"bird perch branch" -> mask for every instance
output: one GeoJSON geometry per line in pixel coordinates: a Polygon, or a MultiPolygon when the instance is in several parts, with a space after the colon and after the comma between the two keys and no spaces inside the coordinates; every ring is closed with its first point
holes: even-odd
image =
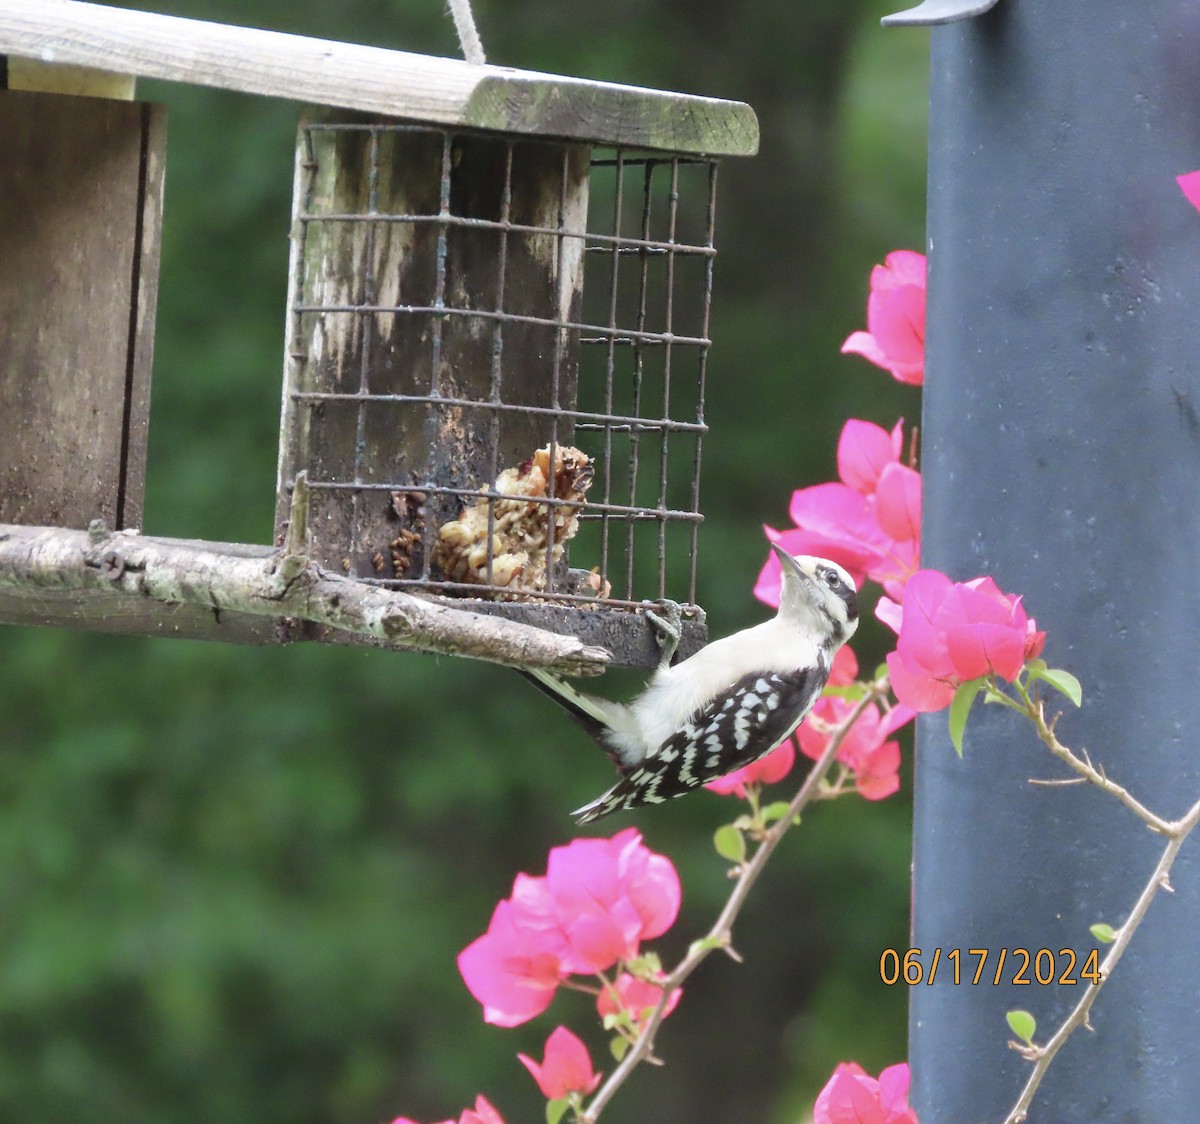
{"type": "Polygon", "coordinates": [[[462,609],[325,571],[311,562],[298,567],[295,553],[268,548],[149,537],[95,527],[90,532],[0,524],[0,622],[94,629],[101,631],[200,637],[258,643],[280,643],[295,639],[337,639],[337,633],[349,633],[391,646],[478,659],[519,667],[542,667],[574,675],[600,674],[609,661],[608,651],[573,637],[462,609]]]}

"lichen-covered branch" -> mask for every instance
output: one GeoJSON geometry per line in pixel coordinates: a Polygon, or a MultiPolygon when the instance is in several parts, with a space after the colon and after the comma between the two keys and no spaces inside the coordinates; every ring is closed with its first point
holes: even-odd
{"type": "MultiPolygon", "coordinates": [[[[281,624],[303,622],[349,632],[395,646],[524,667],[543,667],[569,674],[599,674],[610,658],[603,648],[517,622],[486,616],[328,572],[312,563],[296,568],[294,555],[286,555],[289,565],[280,573],[285,554],[274,549],[146,537],[96,528],[90,532],[0,524],[0,622],[91,628],[107,631],[222,637],[219,626],[224,613],[241,620],[263,619],[281,624]]],[[[270,627],[253,635],[253,642],[270,642],[270,627]]],[[[229,639],[246,639],[251,633],[229,634],[229,639]]]]}

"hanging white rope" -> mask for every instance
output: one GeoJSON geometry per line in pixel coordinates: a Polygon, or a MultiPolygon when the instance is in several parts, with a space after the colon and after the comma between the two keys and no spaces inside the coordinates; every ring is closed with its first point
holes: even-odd
{"type": "Polygon", "coordinates": [[[449,0],[449,6],[456,28],[465,60],[473,64],[482,64],[486,62],[486,58],[473,15],[470,0],[449,0]]]}

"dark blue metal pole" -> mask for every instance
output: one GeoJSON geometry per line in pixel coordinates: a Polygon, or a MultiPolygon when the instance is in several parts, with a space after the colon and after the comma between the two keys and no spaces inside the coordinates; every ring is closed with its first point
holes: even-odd
{"type": "MultiPolygon", "coordinates": [[[[1084,709],[1065,714],[1059,732],[1160,815],[1179,817],[1200,793],[1200,215],[1184,201],[1173,177],[1200,167],[1200,6],[1193,0],[1003,0],[983,16],[933,29],[928,233],[930,260],[923,464],[925,495],[924,564],[963,579],[991,573],[1005,591],[1021,592],[1049,638],[1045,657],[1083,680],[1084,709]]],[[[928,967],[935,947],[943,951],[938,977],[912,990],[910,1028],[915,1104],[923,1124],[998,1124],[1019,1094],[1030,1066],[1007,1047],[1006,1011],[1017,1006],[1035,1013],[1043,1041],[1078,999],[1083,984],[1013,985],[1014,949],[1049,950],[1060,973],[1070,947],[1084,963],[1094,921],[1121,925],[1164,845],[1114,800],[1088,786],[1040,787],[1028,780],[1068,776],[1015,713],[976,705],[961,762],[951,749],[944,712],[920,723],[915,802],[913,942],[928,967]],[[953,984],[945,955],[962,948],[963,983],[953,984]],[[988,950],[984,976],[975,984],[972,948],[988,950]],[[1002,949],[1009,957],[999,987],[992,982],[1002,949]]],[[[1187,1124],[1200,1114],[1200,841],[1192,840],[1175,865],[1173,894],[1161,894],[1092,1012],[1093,1033],[1079,1032],[1057,1057],[1028,1116],[1032,1124],[1187,1124]]]]}

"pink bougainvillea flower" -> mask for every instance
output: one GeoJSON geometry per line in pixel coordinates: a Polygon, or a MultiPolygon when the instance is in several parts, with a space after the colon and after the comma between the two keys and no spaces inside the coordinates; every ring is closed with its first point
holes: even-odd
{"type": "Polygon", "coordinates": [[[563,964],[567,944],[559,931],[531,928],[522,924],[522,910],[506,899],[497,905],[486,933],[467,946],[458,957],[458,967],[468,990],[484,1007],[484,1020],[490,1024],[507,1027],[517,1026],[542,1013],[550,1004],[560,981],[566,974],[563,964]]]}
{"type": "Polygon", "coordinates": [[[896,650],[887,657],[893,691],[900,702],[918,711],[936,711],[949,705],[958,686],[965,681],[992,673],[1012,682],[1027,659],[1040,653],[1045,637],[1027,615],[1018,596],[1002,593],[989,576],[957,584],[938,571],[924,570],[907,582],[903,607],[881,599],[876,615],[900,634],[896,650]]]}
{"type": "Polygon", "coordinates": [[[617,962],[637,955],[639,942],[659,936],[674,923],[681,901],[681,886],[675,867],[667,857],[653,853],[642,844],[640,834],[630,827],[610,839],[581,838],[550,852],[545,884],[555,903],[560,926],[567,938],[566,965],[569,971],[591,973],[607,970],[617,962]]]}
{"type": "Polygon", "coordinates": [[[884,1069],[877,1079],[871,1077],[856,1063],[840,1063],[818,1096],[813,1111],[813,1124],[919,1124],[916,1114],[907,1102],[910,1079],[909,1067],[904,1063],[884,1069]]]}
{"type": "MultiPolygon", "coordinates": [[[[636,1028],[660,1002],[663,988],[623,971],[614,982],[603,987],[597,999],[597,1010],[602,1019],[607,1016],[616,1014],[623,1010],[629,1013],[636,1028]]],[[[664,1017],[674,1010],[682,995],[682,989],[676,989],[672,994],[664,1011],[664,1017]]]]}
{"type": "MultiPolygon", "coordinates": [[[[888,739],[916,715],[911,708],[899,705],[883,713],[877,704],[872,704],[861,713],[840,744],[835,758],[853,771],[856,789],[867,800],[881,800],[898,791],[901,756],[898,742],[888,739]]],[[[834,732],[852,712],[857,704],[853,700],[835,696],[826,696],[819,700],[796,734],[802,753],[816,761],[825,751],[834,732]]]]}
{"type": "Polygon", "coordinates": [[[1177,182],[1187,200],[1200,211],[1200,169],[1176,177],[1177,182]]]}
{"type": "Polygon", "coordinates": [[[889,253],[883,265],[874,266],[871,275],[867,311],[867,331],[856,331],[847,338],[841,349],[843,353],[856,353],[889,372],[900,382],[915,385],[923,384],[926,295],[926,257],[918,252],[900,250],[889,253]]]}
{"type": "Polygon", "coordinates": [[[478,1095],[474,1109],[465,1109],[460,1116],[458,1124],[505,1124],[498,1111],[483,1096],[478,1095]]]}
{"type": "Polygon", "coordinates": [[[636,957],[640,941],[660,936],[675,921],[681,903],[681,885],[672,861],[645,848],[636,829],[626,829],[610,839],[581,838],[550,851],[546,876],[517,875],[511,897],[498,904],[487,931],[459,954],[458,967],[469,990],[483,1004],[485,1021],[499,1026],[517,1026],[547,1009],[559,984],[568,974],[603,972],[621,960],[636,957]]]}
{"type": "Polygon", "coordinates": [[[596,1073],[586,1047],[583,1042],[566,1027],[559,1026],[550,1035],[546,1042],[543,1063],[538,1063],[523,1053],[517,1056],[534,1078],[544,1096],[549,1100],[557,1100],[571,1093],[587,1094],[594,1090],[599,1083],[601,1075],[596,1073]]]}
{"type": "MultiPolygon", "coordinates": [[[[851,418],[843,428],[838,447],[839,481],[798,489],[792,496],[788,511],[797,529],[779,531],[765,527],[767,538],[795,554],[804,553],[835,560],[850,572],[858,585],[866,576],[881,583],[891,598],[902,600],[904,583],[919,567],[921,503],[921,474],[898,461],[903,447],[902,421],[889,432],[873,423],[851,418]]],[[[779,561],[772,550],[756,582],[755,597],[777,607],[781,577],[779,561]]]]}
{"type": "MultiPolygon", "coordinates": [[[[392,1124],[417,1124],[419,1123],[407,1117],[397,1117],[392,1122],[392,1124]]],[[[455,1124],[455,1120],[449,1119],[445,1121],[439,1122],[439,1124],[455,1124]]]]}
{"type": "Polygon", "coordinates": [[[795,749],[791,737],[760,759],[704,785],[706,789],[721,795],[734,795],[743,800],[746,796],[747,785],[758,783],[777,783],[791,772],[795,762],[795,749]]]}

